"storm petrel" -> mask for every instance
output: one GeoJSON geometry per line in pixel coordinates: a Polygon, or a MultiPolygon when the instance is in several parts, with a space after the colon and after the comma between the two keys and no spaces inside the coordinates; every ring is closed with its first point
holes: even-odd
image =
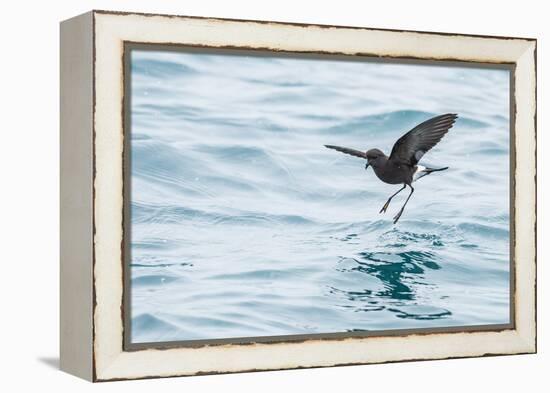
{"type": "Polygon", "coordinates": [[[431,173],[448,169],[448,167],[440,168],[429,168],[417,164],[425,154],[436,145],[454,124],[458,114],[444,114],[425,121],[412,129],[396,141],[388,158],[381,150],[376,148],[363,152],[358,150],[332,145],[324,145],[328,148],[368,160],[365,169],[371,166],[379,180],[389,184],[403,184],[402,188],[389,197],[379,213],[385,213],[393,197],[394,197],[409,185],[410,192],[405,202],[393,219],[393,224],[397,223],[414,191],[413,182],[431,173]]]}

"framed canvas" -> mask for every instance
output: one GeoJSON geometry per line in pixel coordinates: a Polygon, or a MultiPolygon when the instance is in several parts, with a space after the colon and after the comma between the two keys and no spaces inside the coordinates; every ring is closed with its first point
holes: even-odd
{"type": "Polygon", "coordinates": [[[529,353],[536,352],[536,41],[531,39],[161,15],[93,11],[61,23],[61,369],[85,379],[99,381],[529,353]]]}

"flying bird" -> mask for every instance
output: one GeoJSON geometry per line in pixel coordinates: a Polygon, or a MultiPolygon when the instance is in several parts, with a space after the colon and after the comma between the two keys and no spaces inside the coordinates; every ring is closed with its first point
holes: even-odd
{"type": "Polygon", "coordinates": [[[367,160],[365,168],[372,167],[377,177],[382,181],[389,184],[403,184],[402,188],[388,198],[379,213],[385,213],[393,197],[409,186],[410,192],[405,202],[393,219],[393,224],[397,223],[414,191],[412,183],[417,180],[431,173],[448,169],[448,167],[438,168],[430,168],[418,165],[422,157],[442,139],[458,118],[457,114],[444,114],[425,121],[412,129],[397,140],[393,147],[389,157],[376,147],[365,152],[349,148],[331,145],[325,145],[325,147],[367,160]]]}

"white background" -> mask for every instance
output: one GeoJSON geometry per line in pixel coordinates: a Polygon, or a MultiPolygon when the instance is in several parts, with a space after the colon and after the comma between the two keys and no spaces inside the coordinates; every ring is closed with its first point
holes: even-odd
{"type": "Polygon", "coordinates": [[[188,0],[178,2],[166,0],[132,1],[115,0],[95,1],[4,1],[1,12],[0,125],[0,264],[0,392],[42,389],[49,391],[128,391],[137,392],[153,390],[194,392],[201,391],[279,392],[284,391],[346,392],[353,391],[392,392],[489,392],[548,391],[550,366],[548,352],[550,343],[545,334],[548,318],[545,260],[548,254],[548,222],[544,200],[548,198],[548,190],[546,146],[549,142],[545,130],[545,94],[549,87],[545,71],[550,66],[548,13],[542,1],[410,1],[353,1],[339,0],[327,3],[302,1],[188,0]],[[59,98],[58,94],[59,22],[91,9],[102,9],[296,22],[495,35],[538,37],[538,165],[539,171],[538,298],[539,354],[501,357],[332,368],[125,382],[104,383],[93,385],[58,371],[58,213],[59,98]]]}

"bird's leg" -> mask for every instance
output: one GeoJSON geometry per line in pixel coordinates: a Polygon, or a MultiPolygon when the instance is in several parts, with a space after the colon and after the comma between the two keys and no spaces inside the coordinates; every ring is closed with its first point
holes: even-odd
{"type": "Polygon", "coordinates": [[[397,192],[390,196],[382,208],[379,212],[379,214],[384,212],[385,213],[393,197],[394,197],[400,192],[407,187],[406,186],[405,183],[402,188],[397,191],[397,192]]]}
{"type": "Polygon", "coordinates": [[[414,191],[414,189],[409,183],[409,186],[411,189],[410,193],[407,198],[404,204],[395,217],[393,222],[395,225],[401,216],[404,210],[404,209],[412,195],[414,191]]]}

